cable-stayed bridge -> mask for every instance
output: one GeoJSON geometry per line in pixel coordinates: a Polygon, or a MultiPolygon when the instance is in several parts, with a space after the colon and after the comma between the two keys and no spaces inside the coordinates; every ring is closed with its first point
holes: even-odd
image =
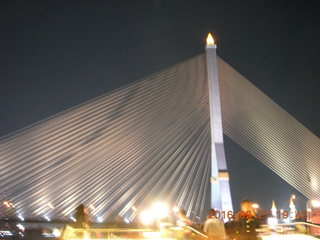
{"type": "MultiPolygon", "coordinates": [[[[203,218],[210,207],[211,145],[208,74],[206,55],[202,54],[164,70],[56,115],[1,138],[0,143],[0,190],[15,206],[15,211],[19,216],[32,217],[69,218],[78,204],[83,203],[92,207],[92,214],[99,217],[108,218],[126,217],[133,219],[137,214],[136,209],[141,209],[154,200],[165,200],[174,205],[184,208],[192,218],[198,217],[203,218]]],[[[320,148],[320,140],[229,65],[221,59],[217,57],[217,69],[220,91],[223,132],[294,187],[309,198],[320,198],[320,168],[319,164],[320,148]]]]}

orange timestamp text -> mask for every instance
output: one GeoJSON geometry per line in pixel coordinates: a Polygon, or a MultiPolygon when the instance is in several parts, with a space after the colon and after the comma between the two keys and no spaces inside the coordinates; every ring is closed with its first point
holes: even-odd
{"type": "Polygon", "coordinates": [[[260,210],[256,212],[246,211],[239,211],[235,212],[231,211],[216,211],[210,210],[209,213],[209,217],[211,218],[215,218],[224,220],[228,220],[230,221],[236,219],[234,218],[246,219],[251,218],[254,216],[259,219],[263,219],[271,217],[275,217],[279,219],[287,219],[292,217],[294,215],[295,219],[299,219],[306,220],[307,218],[307,211],[305,210],[292,212],[284,210],[285,211],[276,211],[275,215],[274,216],[270,210],[263,211],[265,210],[260,210]]]}

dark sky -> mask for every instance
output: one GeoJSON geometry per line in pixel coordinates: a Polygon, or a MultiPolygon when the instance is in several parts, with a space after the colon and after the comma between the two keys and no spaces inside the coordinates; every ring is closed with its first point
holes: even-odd
{"type": "MultiPolygon", "coordinates": [[[[140,78],[204,52],[204,39],[209,31],[213,33],[218,45],[218,55],[225,60],[310,130],[318,136],[320,132],[319,121],[320,52],[319,47],[320,11],[319,1],[272,0],[246,1],[193,1],[181,0],[153,1],[149,0],[141,1],[45,1],[28,1],[0,0],[0,68],[1,72],[0,85],[0,137],[4,135],[140,78]]],[[[235,203],[246,197],[259,201],[264,208],[270,208],[272,198],[284,207],[290,195],[297,192],[258,161],[226,137],[226,150],[231,178],[231,187],[235,203]],[[239,159],[243,164],[238,167],[239,159]]],[[[297,202],[302,204],[305,199],[300,194],[297,202]]]]}

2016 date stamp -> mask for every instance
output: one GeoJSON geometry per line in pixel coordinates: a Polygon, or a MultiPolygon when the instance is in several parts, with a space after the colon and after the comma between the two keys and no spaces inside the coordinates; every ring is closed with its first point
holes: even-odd
{"type": "Polygon", "coordinates": [[[282,220],[285,219],[291,218],[293,215],[295,219],[307,220],[307,211],[305,210],[292,212],[284,210],[285,211],[276,211],[273,215],[272,211],[266,210],[267,211],[261,210],[260,210],[254,213],[250,211],[240,211],[236,212],[230,211],[214,211],[210,210],[209,215],[210,218],[215,218],[224,220],[228,220],[230,221],[235,219],[236,218],[245,219],[250,218],[253,216],[257,217],[259,219],[263,219],[271,217],[274,217],[282,220]]]}

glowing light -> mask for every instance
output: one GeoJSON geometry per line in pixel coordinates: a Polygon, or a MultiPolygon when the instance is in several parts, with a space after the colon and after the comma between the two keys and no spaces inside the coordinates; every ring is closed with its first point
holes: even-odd
{"type": "Polygon", "coordinates": [[[178,207],[174,207],[173,210],[174,212],[178,212],[179,210],[179,208],[178,207]]]}
{"type": "Polygon", "coordinates": [[[157,202],[152,205],[152,210],[155,216],[160,219],[165,217],[168,216],[169,210],[168,206],[166,206],[168,205],[162,202],[157,202]]]}
{"type": "Polygon", "coordinates": [[[143,233],[143,237],[148,238],[156,239],[160,238],[160,232],[143,232],[142,235],[143,233]]]}
{"type": "Polygon", "coordinates": [[[211,34],[212,33],[209,33],[207,39],[207,45],[214,45],[214,40],[211,34]]]}
{"type": "Polygon", "coordinates": [[[254,209],[258,209],[259,207],[260,206],[256,203],[253,203],[252,206],[254,209]]]}
{"type": "Polygon", "coordinates": [[[296,199],[296,196],[294,195],[292,195],[292,199],[296,199]]]}
{"type": "Polygon", "coordinates": [[[269,227],[273,228],[274,227],[278,224],[278,219],[275,217],[270,217],[272,218],[268,218],[267,220],[269,227]]]}
{"type": "Polygon", "coordinates": [[[295,195],[292,195],[290,199],[290,205],[289,203],[290,213],[290,219],[292,220],[296,219],[296,208],[293,200],[295,197],[295,195]]]}
{"type": "Polygon", "coordinates": [[[276,217],[276,214],[277,210],[276,205],[273,199],[272,203],[272,207],[271,210],[273,218],[274,217],[276,217]]]}
{"type": "Polygon", "coordinates": [[[13,203],[6,201],[4,201],[3,204],[8,208],[12,207],[15,208],[15,205],[13,203]]]}
{"type": "Polygon", "coordinates": [[[124,218],[124,220],[126,223],[130,223],[130,220],[126,218],[124,218]]]}
{"type": "Polygon", "coordinates": [[[25,227],[21,224],[17,224],[16,227],[20,230],[24,232],[25,231],[25,227]]]}
{"type": "Polygon", "coordinates": [[[320,201],[316,200],[312,200],[311,203],[313,207],[318,208],[320,207],[320,201]]]}
{"type": "Polygon", "coordinates": [[[140,215],[140,219],[142,223],[142,224],[147,225],[148,225],[152,224],[155,220],[154,216],[152,212],[147,210],[143,210],[145,211],[142,211],[140,215]]]}
{"type": "Polygon", "coordinates": [[[25,220],[21,214],[19,214],[18,217],[21,221],[24,221],[25,220]]]}
{"type": "Polygon", "coordinates": [[[95,210],[95,208],[93,204],[90,204],[89,207],[90,208],[93,210],[95,210]]]}
{"type": "Polygon", "coordinates": [[[84,234],[84,240],[90,240],[89,234],[88,231],[85,231],[84,234]]]}
{"type": "Polygon", "coordinates": [[[133,211],[137,211],[137,208],[134,206],[131,207],[131,208],[133,211]]]}
{"type": "Polygon", "coordinates": [[[46,215],[44,216],[43,216],[46,220],[50,222],[52,220],[46,215]]]}
{"type": "Polygon", "coordinates": [[[76,219],[72,216],[71,215],[70,219],[75,222],[76,222],[76,219]]]}
{"type": "Polygon", "coordinates": [[[55,228],[52,233],[55,237],[60,237],[61,233],[62,232],[58,231],[60,230],[55,228]]]}
{"type": "Polygon", "coordinates": [[[104,221],[103,217],[97,217],[97,221],[101,223],[104,221]]]}
{"type": "Polygon", "coordinates": [[[5,236],[13,236],[13,233],[11,231],[1,230],[0,233],[0,235],[5,236]]]}

